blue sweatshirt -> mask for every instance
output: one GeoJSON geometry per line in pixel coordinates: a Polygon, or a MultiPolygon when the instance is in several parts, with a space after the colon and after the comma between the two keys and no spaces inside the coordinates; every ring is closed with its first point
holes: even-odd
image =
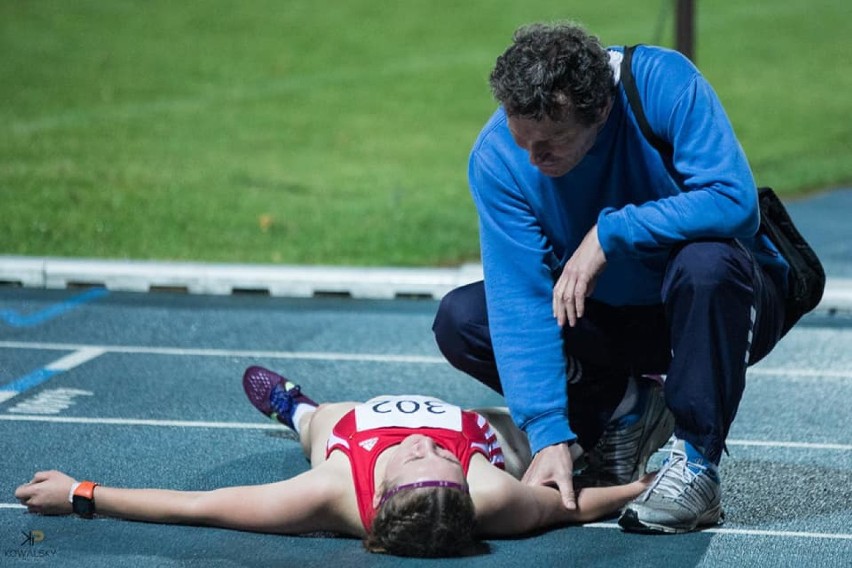
{"type": "MultiPolygon", "coordinates": [[[[552,289],[562,267],[595,223],[607,263],[591,297],[614,306],[659,304],[666,261],[672,245],[697,238],[737,238],[754,251],[758,261],[773,270],[786,271],[786,265],[765,237],[754,238],[760,224],[756,187],[748,162],[715,92],[688,59],[675,51],[640,45],[633,55],[633,74],[648,122],[656,135],[673,146],[673,164],[678,179],[672,179],[659,154],[643,137],[621,87],[617,90],[612,110],[593,146],[581,162],[564,176],[550,179],[530,164],[528,153],[516,145],[508,129],[506,112],[500,107],[484,127],[474,145],[469,161],[469,183],[479,216],[481,249],[490,329],[501,383],[514,420],[528,435],[534,453],[551,444],[576,439],[567,421],[566,367],[561,331],[552,312],[552,289]]],[[[621,49],[611,48],[611,63],[618,77],[621,49]]]]}

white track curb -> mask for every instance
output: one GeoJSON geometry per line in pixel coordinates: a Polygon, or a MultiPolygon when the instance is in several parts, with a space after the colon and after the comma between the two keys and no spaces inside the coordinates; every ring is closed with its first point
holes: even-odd
{"type": "Polygon", "coordinates": [[[227,295],[237,293],[258,293],[281,297],[310,297],[328,295],[341,295],[361,299],[427,298],[439,299],[449,291],[461,285],[483,279],[480,265],[465,265],[458,268],[436,269],[414,268],[366,268],[315,266],[260,265],[166,262],[0,256],[0,283],[36,288],[57,289],[86,286],[102,286],[112,291],[146,292],[154,290],[177,290],[195,294],[227,295]]]}
{"type": "MultiPolygon", "coordinates": [[[[228,264],[143,261],[128,261],[42,257],[0,256],[0,283],[34,288],[57,289],[85,286],[102,286],[112,291],[146,292],[161,290],[177,290],[195,294],[228,295],[236,293],[257,293],[280,297],[306,297],[338,295],[361,299],[425,298],[439,299],[456,287],[482,279],[481,265],[471,264],[455,268],[390,268],[228,264]]],[[[818,309],[822,311],[852,310],[852,278],[829,278],[823,299],[818,309]]]]}

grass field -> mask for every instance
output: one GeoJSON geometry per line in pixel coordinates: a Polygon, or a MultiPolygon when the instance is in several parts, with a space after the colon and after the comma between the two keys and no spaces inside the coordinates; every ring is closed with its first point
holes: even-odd
{"type": "MultiPolygon", "coordinates": [[[[583,22],[607,44],[655,42],[671,45],[670,0],[598,1],[411,0],[259,1],[0,0],[0,193],[4,222],[0,254],[275,263],[378,265],[453,265],[478,259],[476,215],[467,190],[466,165],[469,147],[494,106],[487,88],[487,73],[519,23],[569,18],[583,22]]],[[[749,2],[698,1],[697,63],[715,86],[736,127],[759,181],[788,195],[852,183],[850,111],[852,107],[851,3],[847,0],[756,0],[749,2]]]]}

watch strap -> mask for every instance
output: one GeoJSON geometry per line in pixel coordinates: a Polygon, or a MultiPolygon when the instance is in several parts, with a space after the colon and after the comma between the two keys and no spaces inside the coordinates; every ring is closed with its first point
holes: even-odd
{"type": "Polygon", "coordinates": [[[87,480],[82,481],[75,485],[72,491],[72,506],[73,512],[84,518],[91,518],[94,514],[94,488],[100,484],[87,480]]]}

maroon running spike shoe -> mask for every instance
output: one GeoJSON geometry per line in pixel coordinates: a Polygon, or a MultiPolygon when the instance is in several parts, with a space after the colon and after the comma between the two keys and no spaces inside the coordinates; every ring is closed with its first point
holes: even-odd
{"type": "Polygon", "coordinates": [[[243,387],[251,403],[261,412],[268,417],[296,430],[292,418],[297,405],[304,403],[316,407],[318,403],[301,393],[301,388],[284,377],[268,369],[258,366],[252,366],[246,369],[243,378],[243,387]]]}

